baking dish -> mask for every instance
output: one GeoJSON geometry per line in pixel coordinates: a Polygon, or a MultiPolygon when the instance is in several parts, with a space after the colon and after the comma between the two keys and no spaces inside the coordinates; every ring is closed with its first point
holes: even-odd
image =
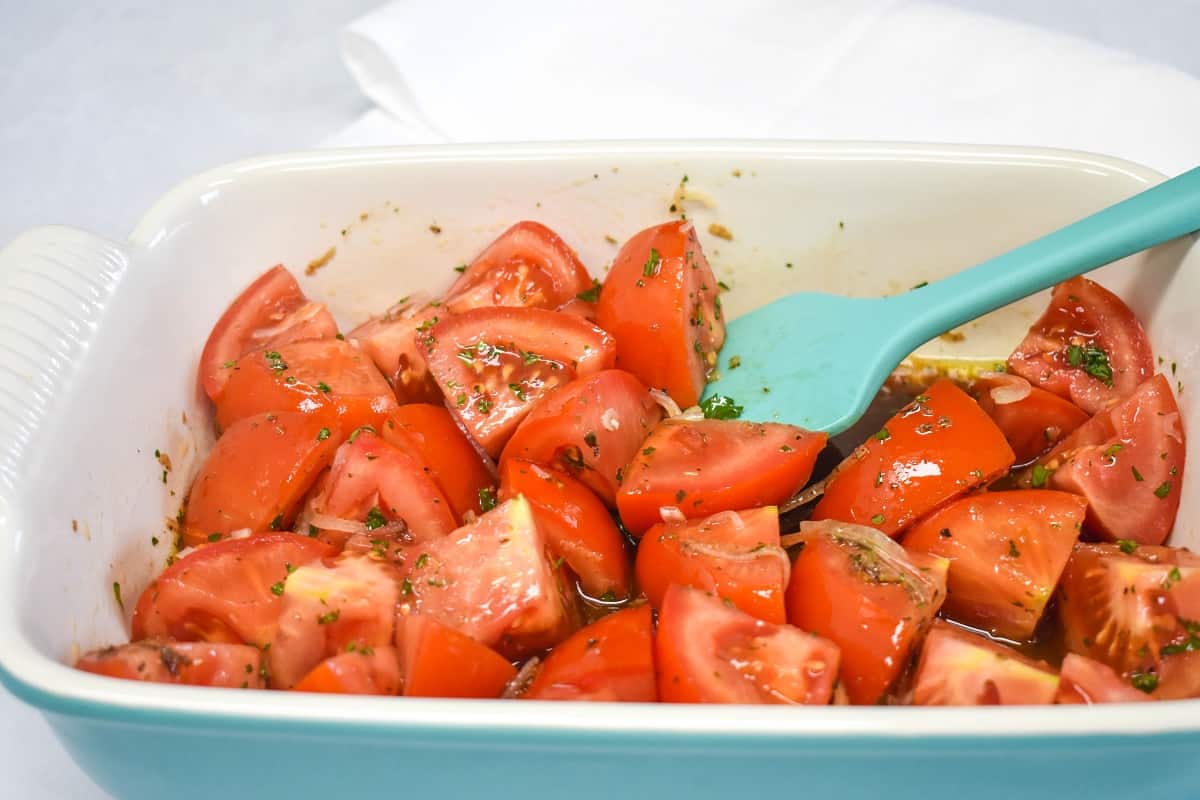
{"type": "MultiPolygon", "coordinates": [[[[1147,168],[1097,155],[1011,147],[762,142],[656,142],[409,148],[315,152],[261,158],[211,170],[169,191],[121,244],[61,226],[31,229],[0,253],[0,677],[15,694],[42,709],[71,754],[100,785],[118,797],[212,797],[221,792],[269,797],[541,795],[726,797],[747,791],[797,791],[812,796],[919,798],[971,792],[974,798],[1191,793],[1200,775],[1200,701],[1120,706],[991,709],[688,707],[335,697],[153,685],[103,679],[67,667],[76,652],[127,637],[127,607],[170,555],[167,527],[212,427],[193,376],[208,328],[236,291],[265,267],[281,261],[299,274],[304,288],[349,325],[405,294],[445,288],[459,265],[517,218],[537,218],[559,231],[598,275],[622,238],[664,217],[684,174],[688,176],[685,210],[701,231],[719,221],[734,238],[702,237],[733,315],[798,287],[856,294],[892,292],[953,272],[1098,209],[1161,179],[1147,168]],[[154,451],[169,453],[173,467],[165,476],[154,451]]],[[[1200,347],[1200,255],[1189,238],[1098,270],[1097,277],[1135,307],[1162,357],[1174,364],[1186,427],[1196,432],[1200,405],[1192,401],[1200,347]]],[[[1039,297],[1000,311],[922,349],[932,357],[978,356],[1002,360],[1044,303],[1039,297]]],[[[1172,544],[1197,545],[1195,469],[1190,471],[1172,544]]]]}

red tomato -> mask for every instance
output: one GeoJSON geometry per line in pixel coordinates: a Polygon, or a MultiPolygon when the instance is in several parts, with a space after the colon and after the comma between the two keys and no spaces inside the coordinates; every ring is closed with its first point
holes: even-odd
{"type": "Polygon", "coordinates": [[[441,403],[442,395],[428,370],[415,338],[418,333],[426,331],[446,313],[434,305],[410,303],[406,300],[391,307],[383,316],[372,318],[351,331],[346,338],[359,346],[389,382],[399,403],[441,403]]]}
{"type": "Polygon", "coordinates": [[[623,537],[603,503],[583,484],[570,477],[519,459],[508,459],[503,465],[499,498],[505,500],[522,495],[529,501],[538,527],[544,536],[551,552],[562,557],[577,576],[584,592],[594,598],[617,600],[630,597],[630,564],[623,537]]]}
{"type": "Polygon", "coordinates": [[[952,619],[1018,642],[1031,637],[1066,565],[1080,531],[1087,504],[1083,498],[1063,492],[1032,490],[985,493],[959,499],[920,521],[906,533],[902,542],[907,549],[925,552],[951,560],[944,612],[952,619]]]}
{"type": "Polygon", "coordinates": [[[639,543],[636,562],[638,584],[653,605],[660,610],[669,586],[677,584],[698,588],[731,602],[742,611],[768,622],[779,624],[785,623],[784,596],[790,570],[788,556],[780,546],[778,514],[774,506],[738,512],[721,512],[706,519],[674,523],[662,523],[651,528],[639,543]]]}
{"type": "Polygon", "coordinates": [[[503,452],[501,463],[514,458],[540,463],[566,472],[583,482],[612,508],[626,467],[637,453],[649,431],[662,418],[662,407],[651,398],[646,387],[630,374],[619,370],[606,370],[588,378],[581,378],[546,397],[524,420],[503,452]]]}
{"type": "Polygon", "coordinates": [[[839,653],[836,644],[792,626],[770,624],[729,606],[717,598],[699,590],[676,585],[668,588],[661,607],[655,649],[660,700],[667,702],[763,704],[776,703],[829,704],[838,673],[839,653]]]}
{"type": "Polygon", "coordinates": [[[938,620],[928,633],[918,663],[913,692],[913,704],[920,705],[964,706],[987,705],[1033,705],[1054,703],[1060,679],[1049,665],[1025,657],[1017,651],[938,620]]]}
{"type": "Polygon", "coordinates": [[[505,502],[470,524],[443,538],[412,548],[406,562],[399,608],[401,614],[423,613],[509,656],[517,657],[555,645],[577,628],[577,615],[545,554],[545,541],[534,521],[530,505],[521,496],[505,502]]]}
{"type": "Polygon", "coordinates": [[[444,625],[429,616],[415,614],[403,618],[397,630],[405,681],[403,693],[407,696],[431,697],[496,698],[516,675],[516,670],[504,657],[468,636],[444,625]]]}
{"type": "Polygon", "coordinates": [[[262,653],[254,646],[224,643],[184,643],[148,640],[92,651],[79,658],[75,666],[81,670],[111,677],[150,682],[233,688],[265,688],[261,666],[262,653]]]}
{"type": "Polygon", "coordinates": [[[277,347],[288,343],[310,339],[330,339],[337,333],[337,324],[323,305],[308,301],[293,276],[281,265],[276,265],[258,278],[240,294],[226,310],[211,331],[200,358],[199,379],[201,387],[212,401],[219,400],[229,374],[226,364],[254,350],[277,347]]]}
{"type": "Polygon", "coordinates": [[[399,693],[402,682],[395,649],[389,646],[375,648],[367,647],[336,655],[322,661],[291,688],[295,691],[322,693],[376,695],[395,695],[399,693]]]}
{"type": "Polygon", "coordinates": [[[234,531],[246,529],[254,531],[287,529],[298,504],[319,475],[333,460],[340,432],[336,420],[295,412],[262,414],[240,420],[225,431],[209,454],[191,487],[183,524],[183,537],[186,544],[197,545],[216,540],[234,531]]]}
{"type": "Polygon", "coordinates": [[[658,700],[653,657],[653,620],[650,605],[641,605],[612,613],[581,629],[553,649],[543,662],[532,684],[524,695],[524,699],[635,702],[654,702],[658,700]]]}
{"type": "Polygon", "coordinates": [[[481,500],[495,483],[490,465],[458,426],[448,411],[440,405],[413,403],[402,406],[388,416],[379,430],[383,438],[421,461],[427,473],[437,484],[448,501],[456,519],[462,522],[466,512],[481,513],[481,500]]]}
{"type": "Polygon", "coordinates": [[[1092,704],[1126,702],[1141,702],[1153,699],[1150,695],[1135,688],[1106,665],[1074,653],[1069,653],[1064,657],[1060,673],[1060,681],[1055,701],[1059,704],[1092,704]]]}
{"type": "Polygon", "coordinates": [[[340,420],[342,429],[347,433],[361,426],[378,426],[386,414],[396,406],[391,387],[367,357],[349,342],[334,339],[298,342],[249,353],[235,361],[220,399],[217,403],[217,423],[223,430],[242,418],[265,412],[298,411],[302,412],[333,411],[340,420]]]}
{"type": "Polygon", "coordinates": [[[1089,502],[1087,528],[1109,540],[1128,539],[1147,544],[1161,544],[1173,528],[1181,497],[1186,452],[1185,438],[1178,406],[1165,377],[1157,375],[1112,409],[1101,412],[1078,429],[1018,479],[1021,486],[1045,486],[1083,495],[1089,502]]]}
{"type": "Polygon", "coordinates": [[[480,308],[441,320],[425,334],[417,334],[430,370],[440,386],[449,407],[488,454],[495,458],[525,415],[551,389],[612,366],[616,347],[611,336],[580,317],[534,308],[480,308]]]}
{"type": "Polygon", "coordinates": [[[554,309],[572,300],[591,286],[591,279],[575,252],[552,230],[538,222],[522,221],[512,226],[485,249],[467,268],[445,296],[444,305],[453,313],[461,313],[476,308],[494,306],[518,306],[554,309]]]}
{"type": "Polygon", "coordinates": [[[709,374],[715,367],[725,333],[718,295],[718,285],[700,245],[692,222],[672,221],[642,231],[629,240],[618,253],[603,284],[597,308],[597,323],[617,338],[617,367],[630,372],[650,386],[663,389],[682,407],[697,405],[709,374]]]}
{"type": "Polygon", "coordinates": [[[918,519],[946,502],[1001,475],[1014,462],[1014,455],[1000,430],[974,400],[948,380],[940,380],[890,419],[885,426],[843,462],[828,482],[824,495],[810,516],[814,520],[832,519],[874,527],[893,536],[918,519]]]}
{"type": "Polygon", "coordinates": [[[289,569],[305,565],[332,553],[326,545],[314,539],[289,533],[268,533],[205,546],[176,561],[155,579],[141,594],[132,616],[133,639],[168,638],[264,646],[271,641],[281,607],[280,595],[272,590],[287,577],[289,569]]]}
{"type": "Polygon", "coordinates": [[[988,373],[976,379],[971,390],[972,395],[1002,431],[1014,452],[1017,463],[1024,464],[1040,456],[1089,419],[1087,413],[1072,403],[1052,393],[1032,386],[1024,378],[1006,373],[988,373]]]}
{"type": "Polygon", "coordinates": [[[841,680],[851,702],[864,706],[880,703],[909,662],[912,653],[946,596],[944,572],[934,564],[918,563],[902,547],[872,528],[833,522],[800,524],[800,538],[804,545],[793,563],[786,596],[788,622],[832,640],[841,649],[841,680]]]}
{"type": "Polygon", "coordinates": [[[689,519],[702,518],[720,511],[745,509],[782,504],[808,481],[819,453],[824,447],[828,436],[785,424],[706,419],[689,421],[665,420],[655,427],[624,474],[616,502],[623,524],[636,536],[661,521],[660,509],[673,506],[689,519]]]}

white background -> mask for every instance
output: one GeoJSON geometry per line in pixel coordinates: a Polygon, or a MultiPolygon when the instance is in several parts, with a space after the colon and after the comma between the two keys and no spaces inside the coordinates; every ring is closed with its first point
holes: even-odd
{"type": "MultiPolygon", "coordinates": [[[[120,240],[157,196],[190,174],[226,161],[256,154],[310,147],[342,129],[369,108],[338,60],[336,33],[345,23],[378,5],[378,0],[212,0],[202,3],[138,0],[108,0],[102,3],[0,0],[0,245],[35,223],[68,223],[120,240]]],[[[949,0],[946,4],[1042,26],[1173,66],[1200,78],[1200,0],[949,0]]],[[[6,796],[31,799],[104,797],[66,756],[38,715],[0,690],[0,773],[6,796]]]]}

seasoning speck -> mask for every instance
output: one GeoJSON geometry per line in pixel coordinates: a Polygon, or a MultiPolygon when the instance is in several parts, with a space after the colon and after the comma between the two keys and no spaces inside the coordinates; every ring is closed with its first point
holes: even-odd
{"type": "Polygon", "coordinates": [[[711,223],[708,227],[708,232],[712,235],[725,240],[733,240],[733,233],[724,225],[717,223],[711,223]]]}
{"type": "Polygon", "coordinates": [[[331,246],[321,255],[317,258],[309,262],[304,271],[306,276],[312,276],[319,270],[328,264],[336,256],[336,247],[331,246]]]}

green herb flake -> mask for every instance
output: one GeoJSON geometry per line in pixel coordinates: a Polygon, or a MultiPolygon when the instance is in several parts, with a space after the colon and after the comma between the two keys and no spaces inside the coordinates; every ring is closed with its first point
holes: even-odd
{"type": "Polygon", "coordinates": [[[929,281],[922,281],[912,286],[912,290],[923,288],[929,285],[929,281]]]}
{"type": "Polygon", "coordinates": [[[460,408],[466,405],[467,399],[467,394],[459,392],[456,397],[456,406],[460,408]]]}
{"type": "Polygon", "coordinates": [[[719,288],[723,291],[730,291],[730,286],[723,281],[718,281],[717,283],[719,288]]]}
{"type": "Polygon", "coordinates": [[[283,516],[281,512],[275,516],[271,521],[269,525],[270,530],[279,530],[283,524],[283,516]]]}
{"type": "Polygon", "coordinates": [[[648,447],[642,448],[642,455],[646,456],[650,456],[655,452],[656,448],[652,446],[648,447]]]}
{"type": "Polygon", "coordinates": [[[462,264],[454,267],[454,271],[460,273],[464,273],[467,268],[467,264],[462,264]]]}
{"type": "Polygon", "coordinates": [[[1039,464],[1033,467],[1031,475],[1031,485],[1035,488],[1040,488],[1045,486],[1053,470],[1039,464]]]}
{"type": "Polygon", "coordinates": [[[1080,367],[1088,374],[1104,383],[1108,388],[1113,386],[1113,372],[1108,355],[1104,350],[1091,344],[1082,347],[1072,344],[1067,347],[1067,360],[1069,365],[1073,367],[1080,367]]]}
{"type": "Polygon", "coordinates": [[[1136,689],[1145,693],[1150,694],[1158,687],[1159,679],[1155,674],[1151,673],[1134,672],[1130,677],[1131,685],[1136,689]]]}
{"type": "Polygon", "coordinates": [[[577,294],[576,297],[581,300],[586,302],[593,303],[597,302],[599,297],[601,286],[600,281],[593,279],[592,286],[586,290],[577,294]]]}
{"type": "Polygon", "coordinates": [[[686,496],[686,491],[680,488],[675,495],[675,499],[676,503],[681,503],[686,496]]]}
{"type": "Polygon", "coordinates": [[[645,277],[652,277],[657,273],[661,260],[660,252],[656,248],[651,248],[649,256],[644,265],[642,275],[645,277]]]}
{"type": "Polygon", "coordinates": [[[1144,478],[1136,466],[1131,466],[1131,471],[1135,481],[1139,482],[1143,482],[1144,478]]]}
{"type": "Polygon", "coordinates": [[[700,405],[705,419],[718,419],[723,420],[740,418],[744,407],[735,403],[731,398],[723,395],[713,395],[703,400],[700,405]]]}
{"type": "Polygon", "coordinates": [[[319,528],[313,524],[308,525],[308,535],[310,538],[314,538],[318,536],[319,532],[319,528]]]}
{"type": "Polygon", "coordinates": [[[885,441],[892,437],[889,431],[886,427],[884,427],[874,434],[874,438],[878,441],[885,441]]]}
{"type": "Polygon", "coordinates": [[[410,579],[406,577],[401,583],[401,593],[406,596],[414,594],[413,585],[410,579]]]}
{"type": "Polygon", "coordinates": [[[1116,543],[1121,551],[1126,554],[1133,554],[1138,548],[1138,543],[1135,541],[1127,539],[1118,539],[1116,543]]]}
{"type": "Polygon", "coordinates": [[[1119,451],[1123,449],[1123,445],[1118,443],[1112,445],[1103,452],[1103,456],[1111,458],[1115,456],[1119,451]]]}
{"type": "Polygon", "coordinates": [[[112,585],[113,594],[116,602],[123,613],[125,609],[122,597],[122,592],[120,583],[114,581],[112,585]]]}
{"type": "Polygon", "coordinates": [[[326,427],[322,427],[319,431],[317,435],[317,441],[323,441],[327,440],[330,436],[330,430],[326,427]]]}
{"type": "Polygon", "coordinates": [[[487,512],[495,508],[498,501],[494,489],[490,487],[483,487],[478,490],[479,505],[482,512],[487,512]]]}
{"type": "Polygon", "coordinates": [[[374,435],[377,431],[371,426],[366,424],[355,429],[350,435],[347,440],[348,443],[354,443],[357,438],[361,433],[366,432],[374,435]]]}
{"type": "Polygon", "coordinates": [[[876,526],[881,525],[885,522],[885,518],[883,514],[874,514],[870,519],[871,524],[876,526]]]}
{"type": "Polygon", "coordinates": [[[429,561],[429,557],[428,553],[421,553],[416,560],[414,566],[415,569],[420,569],[424,567],[429,561]]]}
{"type": "Polygon", "coordinates": [[[384,526],[388,522],[380,509],[376,506],[371,508],[368,512],[365,519],[365,525],[368,530],[374,530],[384,526]]]}
{"type": "Polygon", "coordinates": [[[526,398],[525,392],[522,386],[517,383],[509,383],[508,387],[520,401],[525,402],[526,398]]]}
{"type": "Polygon", "coordinates": [[[1161,499],[1165,499],[1170,494],[1172,487],[1172,483],[1168,480],[1159,485],[1154,491],[1155,496],[1161,499]]]}
{"type": "Polygon", "coordinates": [[[280,581],[275,583],[270,586],[270,590],[273,594],[277,596],[281,596],[284,592],[284,581],[280,581]]]}
{"type": "Polygon", "coordinates": [[[218,532],[214,533],[208,534],[207,541],[210,542],[217,542],[222,538],[222,534],[218,532]]]}
{"type": "Polygon", "coordinates": [[[330,386],[323,381],[319,381],[316,386],[318,390],[324,393],[331,393],[332,390],[330,386]]]}
{"type": "Polygon", "coordinates": [[[1015,559],[1020,557],[1020,552],[1014,540],[1010,539],[1008,543],[1009,545],[1008,556],[1015,559]]]}
{"type": "Polygon", "coordinates": [[[737,368],[741,366],[741,357],[736,355],[729,358],[728,363],[728,368],[732,370],[737,368]]]}
{"type": "Polygon", "coordinates": [[[337,621],[340,615],[340,609],[335,609],[318,616],[317,619],[318,624],[323,624],[321,625],[332,623],[337,621]]]}

